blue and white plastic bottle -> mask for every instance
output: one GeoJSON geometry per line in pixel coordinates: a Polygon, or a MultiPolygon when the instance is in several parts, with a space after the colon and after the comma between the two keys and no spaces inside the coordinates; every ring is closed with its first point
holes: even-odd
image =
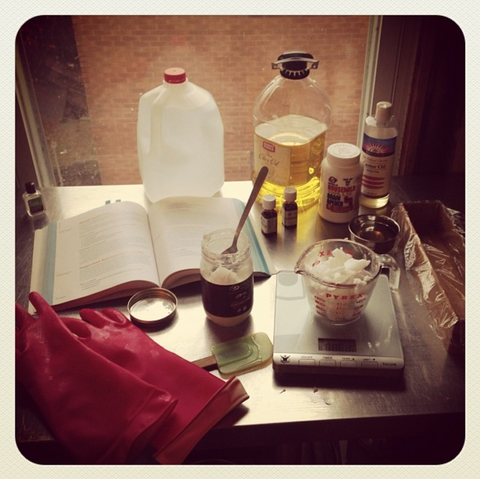
{"type": "Polygon", "coordinates": [[[370,116],[366,119],[362,147],[361,162],[364,168],[360,201],[360,205],[371,208],[380,208],[388,204],[391,179],[394,166],[396,141],[398,133],[395,118],[391,115],[392,103],[385,101],[377,102],[375,116],[370,116]]]}

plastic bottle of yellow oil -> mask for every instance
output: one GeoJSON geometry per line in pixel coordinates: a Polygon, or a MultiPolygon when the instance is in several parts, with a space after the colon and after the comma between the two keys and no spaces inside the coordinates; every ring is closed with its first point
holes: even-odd
{"type": "Polygon", "coordinates": [[[252,180],[256,178],[258,171],[264,166],[269,167],[269,173],[259,195],[260,200],[264,195],[274,194],[279,205],[283,202],[283,192],[288,185],[297,189],[297,203],[299,207],[310,207],[318,202],[320,187],[320,165],[324,155],[325,135],[331,124],[331,109],[329,97],[310,75],[310,70],[318,68],[318,60],[314,60],[311,54],[301,51],[288,51],[279,56],[277,61],[272,63],[272,68],[281,71],[265,88],[256,99],[253,110],[254,124],[254,146],[252,180]]]}

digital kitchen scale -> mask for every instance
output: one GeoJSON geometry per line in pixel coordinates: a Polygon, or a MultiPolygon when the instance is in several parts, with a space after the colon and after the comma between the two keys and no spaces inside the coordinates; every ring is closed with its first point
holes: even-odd
{"type": "Polygon", "coordinates": [[[304,283],[303,276],[289,271],[282,271],[277,274],[276,304],[274,333],[273,368],[276,373],[292,373],[383,376],[402,375],[404,366],[404,358],[388,279],[384,274],[380,275],[367,307],[359,320],[348,325],[332,325],[314,315],[310,308],[304,283]]]}

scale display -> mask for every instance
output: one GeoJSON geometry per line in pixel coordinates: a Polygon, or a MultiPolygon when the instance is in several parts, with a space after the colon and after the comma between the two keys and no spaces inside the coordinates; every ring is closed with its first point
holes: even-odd
{"type": "Polygon", "coordinates": [[[313,314],[310,308],[302,275],[287,271],[277,273],[277,282],[274,339],[273,366],[276,373],[344,374],[389,376],[402,374],[404,366],[404,359],[394,307],[387,277],[380,275],[367,307],[361,318],[352,324],[342,325],[331,325],[313,314]]]}
{"type": "Polygon", "coordinates": [[[354,340],[343,339],[343,340],[334,339],[326,338],[318,338],[318,351],[329,353],[354,353],[357,351],[356,346],[356,341],[354,340]]]}

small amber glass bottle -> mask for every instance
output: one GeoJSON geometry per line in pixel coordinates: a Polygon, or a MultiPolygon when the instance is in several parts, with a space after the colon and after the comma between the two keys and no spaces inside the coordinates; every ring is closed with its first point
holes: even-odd
{"type": "Polygon", "coordinates": [[[277,212],[275,208],[276,204],[276,197],[273,195],[265,195],[263,198],[263,209],[261,215],[261,228],[263,233],[267,235],[277,233],[277,212]]]}
{"type": "Polygon", "coordinates": [[[286,187],[284,191],[284,198],[285,200],[282,207],[282,222],[285,227],[297,227],[298,206],[296,202],[297,192],[296,187],[286,187]]]}

